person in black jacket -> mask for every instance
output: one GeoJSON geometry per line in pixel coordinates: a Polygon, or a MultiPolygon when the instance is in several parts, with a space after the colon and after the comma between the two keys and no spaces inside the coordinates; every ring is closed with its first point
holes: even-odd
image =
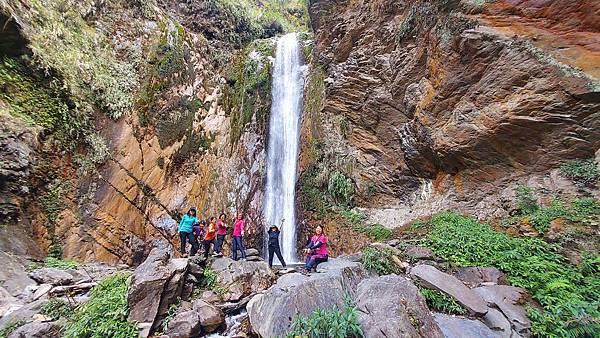
{"type": "Polygon", "coordinates": [[[279,243],[279,236],[280,232],[277,226],[272,225],[268,231],[269,240],[268,241],[269,265],[269,267],[272,267],[273,259],[274,254],[276,254],[280,262],[285,269],[286,264],[282,256],[279,243]]]}

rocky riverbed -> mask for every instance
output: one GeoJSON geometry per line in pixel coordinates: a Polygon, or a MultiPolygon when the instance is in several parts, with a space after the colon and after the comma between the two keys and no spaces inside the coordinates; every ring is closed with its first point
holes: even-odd
{"type": "Polygon", "coordinates": [[[28,272],[14,268],[5,277],[2,289],[0,330],[17,321],[26,321],[8,337],[59,337],[65,319],[42,314],[44,305],[56,298],[79,304],[88,302],[90,289],[106,276],[120,272],[131,272],[127,295],[130,321],[137,323],[139,336],[164,338],[212,336],[247,337],[281,337],[287,334],[296,318],[309,315],[318,309],[341,308],[349,301],[357,310],[359,323],[365,337],[529,337],[531,324],[524,310],[530,299],[525,290],[508,285],[502,272],[494,268],[475,267],[446,270],[444,262],[436,259],[428,249],[415,246],[399,249],[397,240],[389,243],[372,243],[371,248],[392,253],[397,274],[380,275],[367,269],[361,262],[361,254],[333,258],[319,266],[316,273],[302,274],[293,269],[273,270],[251,249],[247,250],[253,261],[234,261],[227,257],[205,260],[198,257],[175,258],[170,246],[158,241],[144,262],[132,272],[124,266],[83,265],[73,269],[41,268],[28,272]],[[460,316],[436,312],[429,308],[422,294],[423,289],[435,290],[451,298],[466,311],[460,316]]]}

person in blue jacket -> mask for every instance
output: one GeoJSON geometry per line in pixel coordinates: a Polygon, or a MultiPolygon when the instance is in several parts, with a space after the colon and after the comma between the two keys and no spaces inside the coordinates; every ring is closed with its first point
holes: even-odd
{"type": "Polygon", "coordinates": [[[193,256],[197,253],[199,247],[197,242],[193,234],[193,225],[199,221],[196,215],[196,207],[191,207],[187,213],[182,218],[179,224],[178,229],[180,237],[181,247],[181,254],[183,257],[187,257],[186,248],[187,240],[191,244],[192,248],[191,249],[190,255],[193,256]]]}

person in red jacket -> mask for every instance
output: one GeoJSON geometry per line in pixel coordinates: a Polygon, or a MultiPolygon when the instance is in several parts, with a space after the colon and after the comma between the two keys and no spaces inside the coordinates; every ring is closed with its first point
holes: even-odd
{"type": "Polygon", "coordinates": [[[217,230],[216,235],[216,239],[213,256],[223,256],[222,251],[223,244],[225,240],[225,238],[227,234],[227,230],[228,226],[226,222],[226,217],[225,213],[222,213],[216,223],[217,230]]]}
{"type": "Polygon", "coordinates": [[[244,229],[245,225],[245,221],[242,213],[239,213],[236,220],[234,224],[233,230],[232,241],[233,239],[232,248],[232,258],[237,261],[238,257],[236,252],[240,249],[242,258],[245,262],[246,256],[245,248],[243,244],[243,237],[245,233],[244,229]]]}
{"type": "Polygon", "coordinates": [[[203,242],[204,250],[204,255],[205,259],[207,259],[209,254],[210,248],[213,243],[216,236],[216,219],[215,217],[211,217],[208,225],[206,231],[203,242]]]}

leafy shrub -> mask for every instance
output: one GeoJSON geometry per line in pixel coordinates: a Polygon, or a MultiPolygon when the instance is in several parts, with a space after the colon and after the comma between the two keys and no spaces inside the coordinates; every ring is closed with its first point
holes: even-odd
{"type": "Polygon", "coordinates": [[[600,214],[600,203],[596,199],[592,198],[580,198],[572,201],[571,206],[570,212],[568,218],[573,221],[580,222],[584,222],[591,218],[597,218],[600,214]]]}
{"type": "Polygon", "coordinates": [[[341,205],[346,206],[350,205],[355,193],[354,182],[344,174],[338,171],[334,171],[334,172],[330,174],[328,184],[328,191],[330,195],[337,204],[341,205]]]}
{"type": "Polygon", "coordinates": [[[376,273],[380,275],[395,274],[399,274],[401,271],[399,267],[395,264],[392,258],[393,254],[390,250],[381,250],[371,247],[366,247],[362,252],[362,256],[361,260],[364,267],[368,270],[376,273]]]}
{"type": "Polygon", "coordinates": [[[0,338],[6,338],[14,331],[20,327],[26,324],[28,322],[25,320],[19,320],[15,321],[12,321],[7,324],[1,331],[0,329],[0,338]]]}
{"type": "Polygon", "coordinates": [[[67,338],[100,337],[125,338],[137,337],[138,333],[136,324],[128,321],[127,319],[129,312],[127,301],[127,295],[129,279],[129,274],[120,273],[107,277],[91,290],[91,296],[89,301],[79,306],[64,328],[64,333],[63,337],[67,338]]]}
{"type": "Polygon", "coordinates": [[[52,318],[52,320],[57,320],[61,318],[69,318],[74,312],[74,307],[65,300],[60,298],[51,298],[42,306],[41,310],[41,314],[52,318]]]}
{"type": "Polygon", "coordinates": [[[438,311],[450,314],[463,315],[469,312],[454,299],[454,298],[436,290],[421,288],[420,291],[421,295],[424,297],[429,308],[438,311]]]}
{"type": "Polygon", "coordinates": [[[521,214],[530,214],[538,209],[537,201],[533,194],[533,188],[523,185],[521,185],[516,188],[517,202],[517,208],[521,214]]]}
{"type": "Polygon", "coordinates": [[[370,225],[363,225],[355,226],[355,230],[365,234],[370,238],[375,241],[381,241],[386,240],[390,238],[392,234],[392,230],[387,228],[380,224],[374,224],[370,225]]]}
{"type": "Polygon", "coordinates": [[[363,213],[359,211],[345,209],[339,212],[339,214],[348,222],[353,225],[358,225],[365,221],[367,218],[366,214],[363,213]]]}
{"type": "Polygon", "coordinates": [[[600,176],[600,171],[597,164],[593,158],[583,159],[576,160],[563,164],[560,168],[561,173],[565,176],[573,180],[576,184],[581,185],[587,185],[589,186],[595,184],[600,176]]]}
{"type": "Polygon", "coordinates": [[[541,234],[545,234],[548,230],[552,221],[557,218],[569,215],[563,203],[559,200],[555,199],[550,206],[546,207],[539,207],[529,215],[526,218],[531,225],[541,234]]]}
{"type": "Polygon", "coordinates": [[[47,257],[44,265],[45,267],[63,269],[75,269],[78,267],[78,263],[74,261],[70,260],[63,260],[52,257],[47,257]]]}
{"type": "Polygon", "coordinates": [[[217,284],[217,280],[218,276],[216,272],[210,268],[209,267],[205,267],[203,271],[203,279],[202,281],[203,285],[210,289],[214,288],[217,284]]]}
{"type": "Polygon", "coordinates": [[[60,258],[62,254],[62,247],[60,244],[56,243],[55,243],[51,245],[48,250],[48,256],[53,258],[60,259],[60,258]]]}
{"type": "Polygon", "coordinates": [[[363,337],[363,333],[359,323],[357,309],[350,299],[346,298],[344,304],[344,308],[340,310],[334,306],[328,309],[317,309],[312,314],[307,317],[300,316],[296,318],[292,324],[290,332],[287,335],[287,337],[300,337],[319,338],[323,337],[338,338],[363,337]]]}
{"type": "Polygon", "coordinates": [[[535,335],[547,337],[565,337],[592,336],[600,334],[600,312],[598,308],[600,296],[600,275],[592,269],[574,266],[569,264],[564,257],[556,253],[553,247],[540,239],[512,237],[494,230],[490,227],[473,219],[449,212],[436,214],[431,220],[432,228],[427,235],[427,244],[436,255],[461,266],[493,266],[505,272],[511,284],[529,290],[532,295],[543,307],[542,311],[531,307],[528,312],[532,322],[532,330],[535,335]]]}

